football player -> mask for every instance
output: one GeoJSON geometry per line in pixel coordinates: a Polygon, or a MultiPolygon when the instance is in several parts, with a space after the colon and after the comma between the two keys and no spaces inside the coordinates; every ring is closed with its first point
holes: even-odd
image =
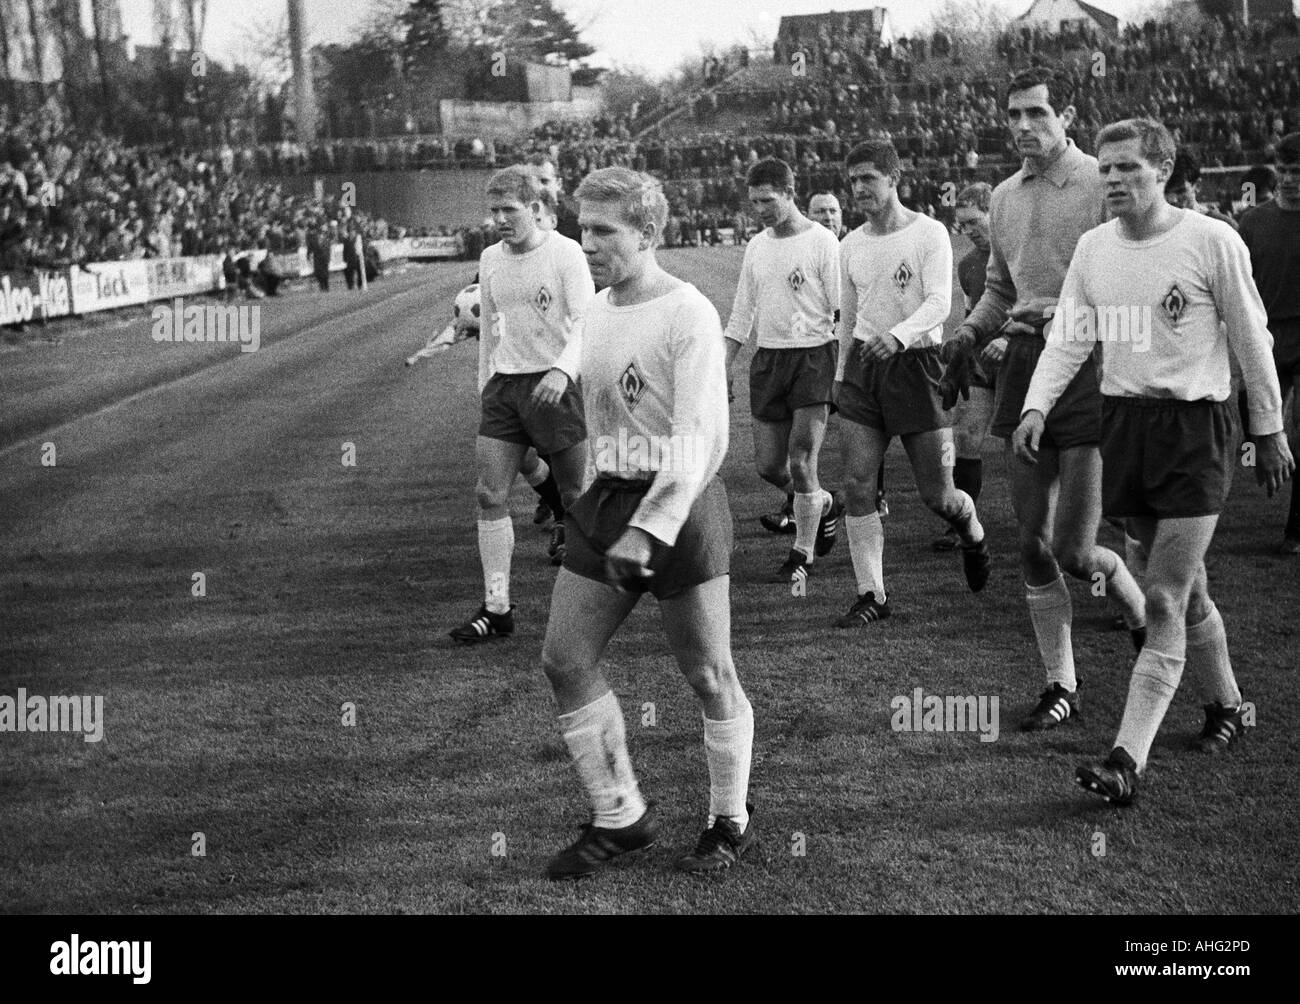
{"type": "Polygon", "coordinates": [[[564,563],[555,584],[543,652],[543,667],[554,690],[561,732],[590,801],[593,815],[578,840],[550,860],[546,874],[554,880],[588,877],[617,857],[653,846],[657,830],[630,763],[621,708],[598,664],[607,644],[646,590],[658,599],[666,639],[682,672],[701,702],[709,788],[708,824],[693,850],[677,859],[677,867],[688,872],[719,871],[737,863],[754,841],[753,807],[747,800],[754,726],[753,710],[737,678],[730,650],[729,564],[733,529],[724,485],[717,475],[729,442],[722,329],[717,312],[697,288],[663,271],[654,252],[668,216],[667,202],[656,179],[618,166],[595,171],[577,187],[583,243],[593,277],[603,287],[587,313],[581,360],[589,439],[597,470],[596,481],[569,510],[570,535],[564,563]]]}
{"type": "Polygon", "coordinates": [[[1293,473],[1294,461],[1283,432],[1281,391],[1271,357],[1267,313],[1250,276],[1250,253],[1232,228],[1197,211],[1171,206],[1163,189],[1175,166],[1175,143],[1163,125],[1151,119],[1129,119],[1106,126],[1097,136],[1099,168],[1112,220],[1081,236],[1060,291],[1060,304],[1031,381],[1012,443],[1016,456],[1031,467],[1043,461],[1042,444],[1051,411],[1100,342],[1102,410],[1102,506],[1107,515],[1125,519],[1149,554],[1146,587],[1147,638],[1134,666],[1120,731],[1106,761],[1079,766],[1078,783],[1121,806],[1132,802],[1156,734],[1186,668],[1191,669],[1206,698],[1204,728],[1192,745],[1211,754],[1230,748],[1242,732],[1241,694],[1231,668],[1223,621],[1208,593],[1204,558],[1229,490],[1235,461],[1236,411],[1231,395],[1229,351],[1237,357],[1249,386],[1256,477],[1271,497],[1293,473]],[[1138,339],[1114,321],[1114,304],[1149,319],[1147,335],[1138,339]]]}
{"type": "MultiPolygon", "coordinates": [[[[1012,137],[1023,160],[1020,170],[995,188],[990,203],[990,255],[984,293],[943,351],[949,363],[944,379],[946,404],[968,390],[972,357],[982,350],[981,360],[999,365],[992,434],[1008,441],[1019,423],[1025,394],[1044,345],[1043,334],[1079,237],[1105,220],[1105,210],[1096,159],[1080,151],[1066,135],[1075,118],[1073,77],[1045,64],[1022,71],[1008,84],[1007,107],[1012,137]]],[[[1055,728],[1078,711],[1079,701],[1071,634],[1073,601],[1061,570],[1087,582],[1104,581],[1105,594],[1119,606],[1138,648],[1145,630],[1144,595],[1120,556],[1096,543],[1101,514],[1100,399],[1094,366],[1082,367],[1048,414],[1037,465],[1010,464],[1012,498],[1019,529],[1019,548],[1030,617],[1045,671],[1047,687],[1020,727],[1028,731],[1055,728]]]]}
{"type": "Polygon", "coordinates": [[[972,498],[954,487],[948,458],[953,448],[950,421],[941,405],[939,347],[951,305],[952,248],[945,226],[901,205],[897,191],[902,167],[892,142],[873,139],[852,148],[845,162],[855,200],[867,220],[841,242],[843,322],[835,401],[839,409],[848,498],[847,535],[857,585],[854,603],[835,625],[844,629],[886,618],[892,613],[883,581],[883,528],[874,504],[874,476],[891,438],[899,436],[907,453],[924,503],[952,526],[960,538],[964,573],[970,590],[979,592],[988,581],[991,558],[972,498]]]}
{"type": "Polygon", "coordinates": [[[787,583],[806,579],[816,558],[829,552],[835,541],[839,512],[834,497],[819,486],[818,458],[825,432],[838,351],[834,328],[839,312],[840,284],[837,241],[833,233],[802,215],[795,201],[794,174],[784,161],[772,157],[753,164],[747,176],[750,203],[763,229],[748,243],[725,337],[727,371],[756,328],[759,344],[750,364],[750,397],[757,469],[760,476],[792,497],[796,538],[787,558],[770,579],[787,583]]]}
{"type": "MultiPolygon", "coordinates": [[[[449,632],[455,641],[468,643],[512,635],[514,628],[509,591],[514,535],[507,503],[509,490],[529,445],[548,458],[565,507],[581,493],[586,464],[583,412],[576,385],[581,321],[595,291],[580,246],[559,234],[537,227],[537,215],[541,210],[541,189],[532,171],[515,165],[494,173],[487,187],[488,203],[501,240],[483,251],[480,261],[483,336],[480,340],[481,419],[477,444],[478,471],[479,547],[485,586],[485,601],[471,619],[449,632]]],[[[566,537],[562,511],[553,530],[552,551],[558,555],[566,537]]]]}

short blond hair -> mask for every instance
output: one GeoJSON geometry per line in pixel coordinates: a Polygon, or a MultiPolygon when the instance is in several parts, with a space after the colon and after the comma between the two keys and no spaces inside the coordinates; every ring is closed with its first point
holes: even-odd
{"type": "Polygon", "coordinates": [[[660,182],[652,176],[623,167],[611,167],[597,170],[585,177],[574,194],[577,200],[617,204],[623,220],[638,230],[653,222],[658,233],[662,233],[669,215],[668,203],[660,182]]]}
{"type": "Polygon", "coordinates": [[[487,186],[486,193],[489,198],[495,195],[512,197],[525,206],[540,200],[543,189],[535,174],[529,169],[519,165],[512,165],[496,172],[491,178],[487,186]]]}

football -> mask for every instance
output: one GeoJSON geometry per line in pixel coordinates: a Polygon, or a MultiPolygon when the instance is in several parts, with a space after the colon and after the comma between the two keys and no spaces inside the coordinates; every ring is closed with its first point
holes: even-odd
{"type": "Polygon", "coordinates": [[[467,286],[460,291],[455,298],[453,310],[453,322],[459,328],[471,328],[478,331],[480,324],[481,307],[480,298],[480,285],[476,283],[467,286]]]}

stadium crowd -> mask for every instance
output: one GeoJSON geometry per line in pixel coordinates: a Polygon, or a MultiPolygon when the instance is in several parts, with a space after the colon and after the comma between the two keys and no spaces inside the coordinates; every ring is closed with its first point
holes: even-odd
{"type": "MultiPolygon", "coordinates": [[[[773,47],[778,67],[803,52],[807,73],[731,79],[749,60],[737,53],[705,61],[688,128],[633,138],[648,117],[635,105],[629,115],[547,123],[513,143],[473,137],[417,136],[378,140],[328,140],[192,150],[128,148],[112,137],[71,135],[54,105],[14,121],[0,108],[0,269],[17,270],[82,262],[250,250],[291,252],[356,227],[369,240],[408,233],[340,203],[338,195],[294,195],[277,176],[501,165],[540,149],[550,153],[569,192],[590,171],[622,165],[662,177],[675,212],[667,239],[715,243],[726,228],[746,233],[744,172],[761,158],[775,155],[795,167],[807,191],[827,190],[851,206],[841,162],[850,147],[863,139],[890,139],[904,156],[909,171],[899,195],[905,204],[950,221],[951,207],[939,196],[945,185],[1000,180],[1013,161],[1001,106],[1003,79],[962,72],[960,40],[945,33],[881,44],[863,24],[846,16],[835,32],[823,18],[815,32],[782,34],[773,47]]],[[[1150,116],[1168,124],[1178,145],[1206,167],[1245,165],[1271,160],[1278,138],[1300,125],[1300,61],[1270,56],[1271,44],[1297,35],[1295,18],[1240,22],[1208,21],[1194,32],[1154,21],[1128,26],[1113,39],[1090,27],[1054,35],[1022,28],[1005,32],[992,55],[1009,71],[1045,56],[1071,66],[1076,82],[1076,134],[1085,150],[1096,129],[1122,112],[1150,116]]],[[[1201,194],[1229,212],[1237,184],[1222,182],[1201,194]]],[[[493,236],[481,228],[461,229],[468,253],[493,236]]]]}

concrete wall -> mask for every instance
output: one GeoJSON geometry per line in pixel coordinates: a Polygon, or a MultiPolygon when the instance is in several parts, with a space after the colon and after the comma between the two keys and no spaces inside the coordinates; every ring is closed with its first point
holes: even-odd
{"type": "Polygon", "coordinates": [[[484,189],[493,171],[486,169],[459,170],[393,171],[366,173],[303,174],[278,179],[289,193],[311,195],[315,179],[322,178],[326,192],[340,193],[344,182],[356,184],[357,208],[369,214],[381,216],[392,223],[409,227],[476,225],[486,216],[484,189]]]}

